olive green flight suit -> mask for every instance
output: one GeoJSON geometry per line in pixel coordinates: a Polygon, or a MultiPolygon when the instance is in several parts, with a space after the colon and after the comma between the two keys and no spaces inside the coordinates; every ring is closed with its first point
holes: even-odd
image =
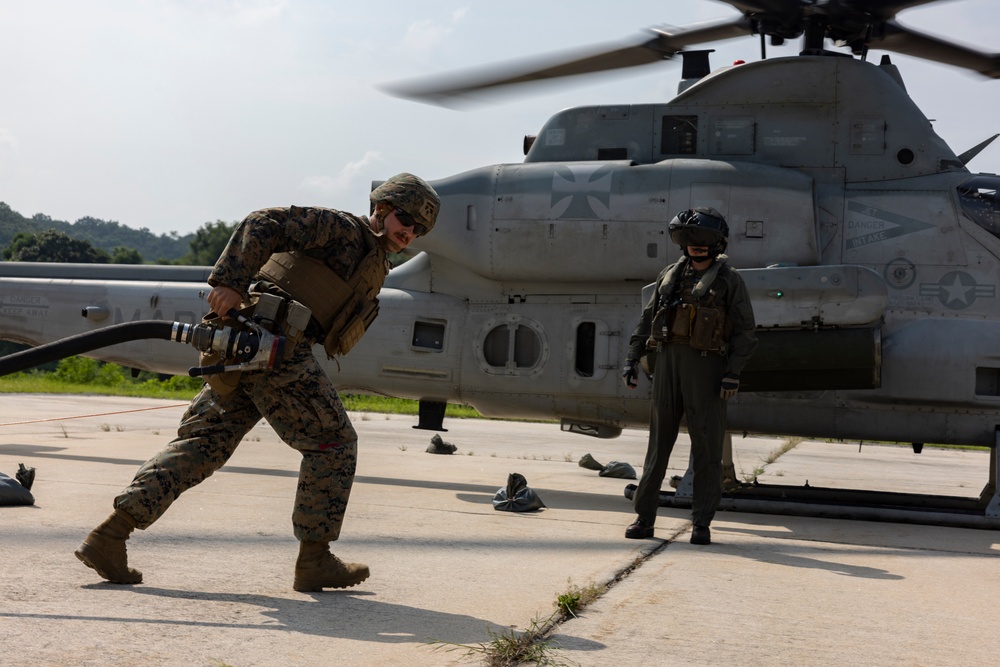
{"type": "MultiPolygon", "coordinates": [[[[714,292],[714,303],[723,305],[731,330],[725,353],[696,350],[685,340],[663,343],[654,352],[653,392],[648,445],[641,478],[633,499],[633,507],[640,518],[654,519],[659,505],[659,494],[683,416],[691,441],[693,475],[692,519],[695,525],[709,527],[721,500],[722,486],[722,452],[727,423],[727,401],[719,397],[723,375],[740,373],[756,346],[755,323],[748,293],[742,279],[736,271],[723,265],[709,288],[714,292]]],[[[684,274],[686,258],[664,270],[657,281],[657,287],[630,340],[629,358],[637,360],[646,353],[646,344],[660,299],[660,286],[674,267],[680,276],[684,274]]],[[[678,277],[678,289],[690,288],[705,272],[689,273],[686,277],[678,277]]],[[[716,262],[726,262],[726,256],[721,254],[716,262]]]]}

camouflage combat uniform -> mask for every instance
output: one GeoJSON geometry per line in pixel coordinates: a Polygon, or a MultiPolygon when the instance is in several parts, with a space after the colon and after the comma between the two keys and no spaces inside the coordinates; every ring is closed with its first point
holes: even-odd
{"type": "MultiPolygon", "coordinates": [[[[695,350],[685,339],[661,343],[654,352],[653,394],[648,445],[641,478],[633,498],[633,506],[639,517],[649,519],[656,516],[660,489],[683,416],[691,441],[693,480],[692,517],[695,526],[709,526],[720,502],[722,490],[722,453],[727,421],[727,401],[719,396],[721,380],[728,373],[739,375],[756,347],[755,322],[748,292],[739,273],[723,264],[711,286],[717,304],[724,308],[732,330],[725,354],[695,350]]],[[[660,274],[654,293],[630,339],[629,358],[637,360],[646,354],[646,346],[659,297],[661,283],[675,265],[671,265],[660,274]]],[[[695,271],[684,258],[678,270],[680,275],[674,295],[682,294],[691,295],[694,284],[709,270],[695,271]]],[[[725,255],[721,255],[715,262],[725,262],[725,255]]]]}
{"type": "MultiPolygon", "coordinates": [[[[248,431],[264,417],[283,441],[303,454],[292,518],[296,538],[325,543],[338,539],[354,477],[357,458],[357,435],[336,391],[311,352],[321,332],[314,326],[278,370],[245,371],[233,393],[221,394],[206,385],[190,405],[181,422],[176,439],[140,468],[131,484],[115,500],[115,508],[126,511],[143,530],[156,521],[182,492],[203,481],[226,463],[248,431]]],[[[331,209],[294,207],[265,209],[251,214],[241,222],[209,278],[210,285],[231,287],[246,296],[253,278],[273,253],[298,250],[323,261],[342,278],[348,281],[368,251],[365,235],[372,235],[367,219],[331,209]]],[[[375,242],[384,246],[384,238],[375,238],[375,242]]],[[[263,290],[274,291],[273,287],[263,284],[263,290]]]]}

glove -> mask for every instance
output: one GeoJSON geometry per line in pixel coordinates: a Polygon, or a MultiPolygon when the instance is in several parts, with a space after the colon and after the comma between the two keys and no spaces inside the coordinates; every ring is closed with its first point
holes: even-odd
{"type": "Polygon", "coordinates": [[[633,389],[637,387],[637,381],[638,373],[637,362],[633,359],[626,359],[623,369],[622,376],[626,386],[630,389],[633,389]]]}
{"type": "Polygon", "coordinates": [[[727,400],[735,396],[738,392],[740,384],[739,375],[730,373],[724,376],[721,383],[720,398],[727,400]]]}

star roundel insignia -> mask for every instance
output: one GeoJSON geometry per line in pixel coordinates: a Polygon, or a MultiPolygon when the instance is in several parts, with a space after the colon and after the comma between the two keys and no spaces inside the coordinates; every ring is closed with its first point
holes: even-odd
{"type": "Polygon", "coordinates": [[[938,283],[939,289],[938,297],[942,304],[951,309],[962,309],[971,306],[977,296],[977,284],[975,278],[967,273],[959,271],[953,271],[943,275],[938,283]]]}

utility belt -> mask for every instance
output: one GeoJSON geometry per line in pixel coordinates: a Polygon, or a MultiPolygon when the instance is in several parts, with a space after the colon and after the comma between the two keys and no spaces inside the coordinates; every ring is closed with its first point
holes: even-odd
{"type": "Polygon", "coordinates": [[[727,320],[725,310],[711,306],[675,301],[669,304],[660,306],[652,320],[650,335],[646,344],[648,349],[655,349],[664,344],[672,343],[687,344],[697,350],[725,353],[727,346],[727,320]]]}

